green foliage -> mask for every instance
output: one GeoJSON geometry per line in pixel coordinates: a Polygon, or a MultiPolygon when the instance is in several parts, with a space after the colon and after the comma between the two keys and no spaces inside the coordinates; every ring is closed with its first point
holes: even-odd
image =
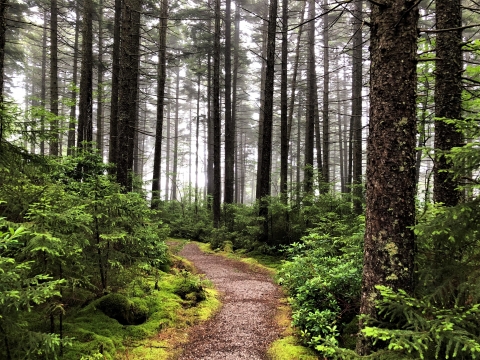
{"type": "Polygon", "coordinates": [[[331,346],[344,345],[348,342],[341,336],[348,324],[354,320],[358,312],[360,291],[362,258],[361,251],[363,236],[363,220],[362,216],[352,222],[352,217],[343,215],[333,211],[326,213],[316,221],[317,227],[313,230],[298,243],[294,243],[285,250],[289,260],[285,262],[278,275],[278,280],[288,292],[291,298],[293,325],[299,328],[304,341],[319,351],[325,343],[331,346]]]}
{"type": "Polygon", "coordinates": [[[480,357],[480,304],[470,304],[463,306],[455,306],[451,308],[438,307],[428,296],[420,299],[409,296],[403,289],[396,292],[387,287],[379,286],[381,297],[377,304],[379,312],[388,322],[381,323],[376,326],[366,326],[362,331],[365,336],[386,343],[387,350],[398,353],[397,358],[401,358],[402,354],[407,354],[405,358],[436,359],[474,359],[480,357]],[[392,329],[389,324],[396,324],[392,329]]]}
{"type": "MultiPolygon", "coordinates": [[[[33,261],[16,259],[14,255],[18,249],[22,247],[22,243],[32,236],[23,227],[13,228],[8,226],[4,219],[0,219],[0,336],[4,345],[0,349],[0,357],[7,359],[35,359],[42,355],[54,355],[59,348],[61,341],[59,337],[54,334],[47,334],[30,330],[22,314],[31,312],[33,308],[48,301],[52,298],[60,295],[59,286],[65,282],[61,280],[53,280],[51,276],[44,274],[32,274],[33,261]]],[[[69,344],[69,339],[63,342],[69,344]]]]}
{"type": "MultiPolygon", "coordinates": [[[[159,219],[159,212],[150,210],[143,195],[138,193],[125,193],[107,174],[108,167],[102,163],[101,157],[93,151],[86,151],[75,157],[67,157],[60,159],[40,158],[26,154],[14,146],[3,145],[4,155],[0,162],[0,200],[0,213],[6,218],[0,226],[2,240],[0,248],[1,325],[0,336],[9,343],[9,348],[0,350],[1,358],[55,357],[61,346],[72,342],[65,337],[60,341],[60,333],[68,334],[68,325],[71,316],[75,316],[75,309],[88,303],[103,293],[123,289],[137,276],[148,274],[158,279],[160,270],[165,268],[169,262],[165,240],[169,230],[159,219]],[[7,225],[15,229],[9,231],[7,225]],[[66,329],[61,328],[61,322],[66,329]]],[[[150,314],[150,307],[138,299],[129,301],[128,323],[143,323],[150,314]]],[[[102,346],[116,350],[115,344],[108,340],[102,346]]]]}

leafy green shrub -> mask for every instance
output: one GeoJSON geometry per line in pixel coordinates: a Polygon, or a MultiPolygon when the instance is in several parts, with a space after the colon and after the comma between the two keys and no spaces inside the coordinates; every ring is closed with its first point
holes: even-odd
{"type": "Polygon", "coordinates": [[[343,341],[343,345],[352,343],[341,339],[349,339],[341,336],[345,329],[355,318],[358,313],[360,295],[362,255],[361,249],[363,237],[362,227],[363,219],[359,217],[356,223],[352,223],[349,230],[356,233],[347,236],[347,229],[343,222],[337,222],[337,226],[331,225],[330,234],[319,235],[316,230],[303,238],[301,243],[295,243],[286,249],[286,253],[289,258],[284,264],[278,274],[278,281],[288,292],[291,298],[293,325],[298,327],[305,342],[316,348],[324,344],[331,344],[338,345],[343,341]],[[344,235],[339,237],[333,236],[339,234],[344,235]]]}
{"type": "Polygon", "coordinates": [[[193,275],[187,271],[182,271],[181,273],[183,277],[181,281],[177,283],[174,292],[183,299],[195,303],[202,301],[206,299],[206,295],[201,279],[197,276],[193,275]]]}

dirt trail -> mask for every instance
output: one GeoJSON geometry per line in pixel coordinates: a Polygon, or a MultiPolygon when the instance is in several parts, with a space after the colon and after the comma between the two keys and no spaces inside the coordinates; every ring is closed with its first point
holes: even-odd
{"type": "Polygon", "coordinates": [[[212,360],[267,359],[266,352],[270,343],[278,337],[280,332],[275,323],[274,318],[280,295],[279,289],[274,284],[268,274],[252,271],[247,264],[212,254],[203,253],[196,245],[191,243],[186,245],[179,254],[192,262],[200,273],[204,273],[208,279],[212,281],[222,295],[222,307],[215,317],[192,328],[189,341],[179,359],[184,360],[196,360],[207,359],[212,360]]]}

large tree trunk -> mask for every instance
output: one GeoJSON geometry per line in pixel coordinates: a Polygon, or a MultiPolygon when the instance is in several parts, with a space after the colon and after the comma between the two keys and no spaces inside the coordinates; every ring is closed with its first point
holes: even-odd
{"type": "Polygon", "coordinates": [[[112,164],[116,164],[117,160],[118,132],[118,109],[119,103],[118,99],[119,93],[120,58],[120,37],[122,13],[122,0],[115,0],[114,31],[112,58],[112,81],[111,96],[110,119],[110,128],[109,151],[109,162],[112,164]]]}
{"type": "Polygon", "coordinates": [[[78,3],[75,3],[75,31],[73,60],[72,81],[73,88],[71,92],[71,98],[72,104],[70,108],[70,118],[68,135],[67,148],[67,155],[74,155],[75,139],[76,110],[77,105],[76,102],[77,92],[75,88],[77,86],[78,58],[79,51],[78,47],[79,39],[80,26],[79,13],[79,7],[78,3]]]}
{"type": "Polygon", "coordinates": [[[93,130],[92,117],[93,68],[93,44],[92,46],[93,36],[92,27],[93,5],[92,0],[85,0],[84,3],[83,19],[82,38],[82,56],[81,71],[80,90],[79,113],[79,119],[77,139],[77,146],[81,147],[83,141],[91,142],[93,130]]]}
{"type": "Polygon", "coordinates": [[[221,171],[220,167],[221,149],[221,142],[220,135],[221,131],[220,110],[220,19],[220,0],[215,0],[215,17],[214,36],[213,57],[214,61],[213,70],[213,166],[214,176],[213,180],[214,184],[213,189],[213,210],[214,228],[220,228],[220,220],[221,210],[220,206],[221,202],[221,171]]]}
{"type": "Polygon", "coordinates": [[[259,216],[263,218],[263,228],[262,239],[265,243],[269,241],[268,212],[268,200],[267,198],[270,194],[270,190],[272,147],[273,111],[274,78],[275,54],[276,21],[278,4],[276,0],[271,0],[270,3],[267,42],[267,51],[265,81],[264,110],[262,145],[262,154],[260,166],[261,172],[261,180],[259,188],[260,192],[259,195],[260,203],[259,216]]]}
{"type": "Polygon", "coordinates": [[[159,29],[159,55],[157,75],[157,110],[156,129],[155,144],[153,170],[152,191],[152,207],[157,207],[160,196],[161,163],[162,137],[164,117],[165,90],[166,80],[166,46],[167,28],[168,6],[168,0],[162,0],[161,5],[159,29]]]}
{"type": "MultiPolygon", "coordinates": [[[[403,0],[393,0],[388,2],[388,6],[373,5],[371,16],[371,68],[370,119],[368,145],[367,174],[366,225],[364,241],[364,262],[360,312],[374,318],[378,316],[374,301],[379,295],[375,286],[384,285],[394,289],[403,289],[409,293],[413,287],[414,234],[412,228],[415,224],[415,158],[416,136],[416,73],[418,8],[412,2],[403,0]]],[[[368,354],[372,344],[363,337],[359,337],[357,349],[360,354],[368,354]]]]}
{"type": "Polygon", "coordinates": [[[231,5],[231,0],[226,0],[225,23],[225,101],[225,171],[224,194],[224,203],[234,203],[234,178],[235,132],[235,124],[232,118],[231,85],[231,5]]]}
{"type": "Polygon", "coordinates": [[[136,105],[138,89],[139,54],[140,38],[140,22],[141,0],[125,0],[122,7],[121,49],[119,88],[117,151],[117,180],[127,191],[131,191],[132,179],[130,173],[133,169],[134,138],[136,117],[136,105]]]}
{"type": "MultiPolygon", "coordinates": [[[[438,32],[436,41],[435,100],[435,118],[457,119],[461,118],[462,87],[461,78],[463,66],[462,61],[462,32],[460,28],[462,23],[460,0],[436,0],[436,30],[457,28],[459,30],[438,32]]],[[[458,203],[460,196],[460,191],[456,189],[459,185],[450,172],[451,164],[447,162],[444,153],[449,151],[454,147],[460,146],[462,141],[462,134],[456,130],[455,125],[438,119],[435,123],[435,143],[434,189],[433,193],[434,201],[443,203],[447,206],[454,206],[458,203]]]]}
{"type": "Polygon", "coordinates": [[[362,205],[362,190],[361,186],[362,180],[362,109],[362,84],[363,80],[362,67],[363,62],[362,45],[362,12],[363,0],[355,0],[354,19],[353,51],[352,88],[352,118],[351,122],[354,126],[351,130],[353,138],[352,161],[353,200],[353,204],[354,212],[359,215],[363,212],[362,205]]]}
{"type": "Polygon", "coordinates": [[[51,0],[50,36],[50,111],[55,118],[51,123],[50,130],[51,130],[50,155],[58,156],[58,144],[59,140],[58,111],[58,13],[57,0],[51,0]]]}

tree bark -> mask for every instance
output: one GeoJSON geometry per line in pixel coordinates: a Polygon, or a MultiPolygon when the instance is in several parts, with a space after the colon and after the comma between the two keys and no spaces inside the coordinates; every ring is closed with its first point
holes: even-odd
{"type": "MultiPolygon", "coordinates": [[[[322,172],[323,182],[328,184],[330,181],[330,142],[329,135],[330,137],[329,108],[329,84],[330,80],[329,67],[329,14],[325,14],[323,17],[323,64],[324,67],[323,72],[323,111],[322,115],[323,123],[323,161],[322,172]]],[[[323,11],[328,12],[328,0],[323,0],[323,11]]],[[[320,184],[320,188],[323,190],[324,186],[320,184]]]]}
{"type": "MultiPolygon", "coordinates": [[[[374,318],[378,316],[374,301],[379,295],[375,286],[382,285],[411,292],[413,288],[414,233],[412,228],[415,224],[415,157],[416,135],[416,73],[418,8],[414,2],[402,0],[390,0],[387,6],[374,4],[371,14],[371,37],[370,52],[371,59],[370,128],[368,141],[366,219],[366,227],[364,241],[364,266],[363,271],[360,312],[374,318]]],[[[368,354],[372,345],[365,337],[359,337],[356,350],[362,355],[368,354]]],[[[360,328],[364,324],[360,320],[360,328]]]]}
{"type": "MultiPolygon", "coordinates": [[[[435,139],[434,144],[435,150],[434,185],[433,198],[436,203],[442,203],[448,206],[454,206],[458,204],[461,192],[456,189],[459,185],[457,181],[453,179],[453,175],[450,171],[452,167],[443,154],[449,151],[454,147],[460,146],[462,142],[462,134],[456,130],[455,124],[447,123],[441,119],[461,119],[462,87],[462,82],[461,78],[463,69],[462,52],[462,29],[457,30],[438,32],[436,36],[436,44],[435,97],[435,117],[440,119],[435,121],[435,139]]],[[[461,8],[460,0],[436,0],[436,30],[455,28],[460,28],[462,23],[461,8]]]]}
{"type": "Polygon", "coordinates": [[[178,138],[179,134],[178,130],[179,124],[179,101],[180,81],[179,66],[176,69],[176,81],[175,104],[175,113],[174,136],[174,141],[173,160],[172,183],[172,200],[177,201],[177,182],[178,160],[178,138]]]}
{"type": "Polygon", "coordinates": [[[214,38],[213,55],[214,64],[213,67],[213,168],[214,176],[213,180],[214,184],[213,189],[213,210],[214,228],[220,228],[220,220],[221,210],[220,206],[221,202],[221,171],[220,167],[221,147],[221,142],[220,135],[221,131],[220,112],[220,19],[220,0],[214,0],[215,12],[214,38]]]}
{"type": "MultiPolygon", "coordinates": [[[[3,117],[4,107],[4,80],[5,54],[6,32],[7,28],[6,23],[6,15],[8,4],[8,0],[0,0],[0,154],[2,153],[1,149],[4,136],[4,123],[5,121],[3,117]]],[[[7,343],[6,336],[4,341],[7,343]]]]}
{"type": "Polygon", "coordinates": [[[125,0],[122,7],[121,45],[120,50],[121,54],[120,65],[119,90],[117,149],[117,181],[123,186],[125,191],[130,191],[132,188],[132,181],[131,172],[133,168],[134,138],[136,117],[138,85],[139,57],[140,35],[140,22],[141,0],[125,0]]]}
{"type": "Polygon", "coordinates": [[[103,57],[103,0],[100,0],[98,7],[98,49],[97,80],[97,117],[96,126],[97,124],[96,142],[97,148],[103,161],[103,151],[104,147],[103,134],[103,77],[104,70],[103,57]]]}
{"type": "Polygon", "coordinates": [[[281,58],[282,62],[281,77],[281,134],[280,175],[280,190],[284,204],[288,202],[287,190],[288,192],[288,154],[289,150],[288,135],[288,106],[287,83],[288,53],[288,0],[282,0],[282,53],[281,58]]]}
{"type": "Polygon", "coordinates": [[[118,99],[119,93],[120,58],[120,36],[121,30],[122,8],[122,0],[115,0],[114,29],[113,47],[112,56],[112,80],[111,97],[110,120],[109,158],[109,162],[112,164],[116,164],[117,160],[118,133],[118,109],[119,103],[118,99]]]}
{"type": "Polygon", "coordinates": [[[264,101],[265,99],[264,109],[262,147],[262,154],[260,168],[261,174],[260,191],[259,195],[260,203],[259,216],[263,218],[263,232],[260,240],[269,243],[268,211],[268,200],[267,198],[270,194],[270,188],[272,148],[273,109],[274,80],[275,52],[276,22],[278,4],[277,0],[271,0],[270,4],[267,43],[267,53],[266,64],[264,101]]]}
{"type": "Polygon", "coordinates": [[[67,146],[67,155],[73,155],[74,153],[75,142],[76,112],[77,87],[78,67],[78,57],[79,51],[78,47],[79,39],[80,26],[79,15],[79,7],[78,3],[75,3],[75,29],[73,61],[72,80],[72,84],[73,88],[71,92],[71,98],[72,104],[70,108],[70,118],[68,135],[67,146]]]}
{"type": "Polygon", "coordinates": [[[155,144],[153,170],[152,191],[152,207],[156,208],[160,199],[161,159],[164,113],[166,74],[166,45],[167,29],[168,7],[168,0],[161,0],[161,6],[159,28],[159,56],[157,72],[157,112],[156,127],[155,144]]]}
{"type": "MultiPolygon", "coordinates": [[[[234,188],[235,192],[235,203],[240,203],[240,190],[239,192],[241,175],[240,176],[241,168],[240,162],[244,162],[242,157],[243,151],[241,145],[238,145],[238,141],[239,137],[236,129],[238,125],[237,120],[238,99],[237,82],[238,78],[239,62],[240,24],[240,7],[237,2],[235,11],[234,28],[234,46],[233,63],[232,86],[232,123],[235,124],[235,144],[234,149],[236,149],[235,154],[236,154],[234,170],[235,176],[234,188]]],[[[240,143],[241,141],[241,133],[240,135],[240,143]]]]}
{"type": "MultiPolygon", "coordinates": [[[[307,195],[313,192],[313,176],[314,154],[315,113],[316,91],[315,54],[315,21],[310,21],[308,29],[308,44],[307,81],[308,85],[307,92],[307,112],[305,136],[305,157],[304,180],[304,190],[307,195]]],[[[315,19],[315,0],[309,0],[309,19],[315,19]]]]}
{"type": "Polygon", "coordinates": [[[93,20],[93,4],[92,0],[85,0],[84,3],[82,37],[82,56],[81,71],[80,90],[79,113],[79,121],[77,139],[77,147],[81,148],[83,141],[91,142],[93,131],[92,114],[93,106],[92,108],[93,74],[93,44],[92,46],[93,36],[92,26],[93,20]]]}
{"type": "Polygon", "coordinates": [[[50,155],[57,156],[59,155],[58,150],[59,135],[58,116],[59,112],[58,111],[58,13],[57,0],[51,0],[50,36],[50,111],[54,118],[50,126],[51,133],[50,140],[50,155]]]}
{"type": "Polygon", "coordinates": [[[234,176],[235,136],[235,124],[232,118],[231,85],[231,75],[232,71],[231,66],[231,0],[226,0],[225,23],[225,75],[225,155],[225,169],[224,192],[224,203],[234,203],[234,176]]]}
{"type": "Polygon", "coordinates": [[[362,43],[362,14],[363,0],[355,0],[355,6],[353,15],[354,19],[353,51],[352,86],[352,118],[351,122],[353,125],[351,130],[353,138],[352,161],[353,205],[354,212],[358,215],[363,213],[362,204],[363,191],[361,187],[362,181],[362,93],[362,84],[363,80],[362,65],[363,64],[362,43]]]}
{"type": "MultiPolygon", "coordinates": [[[[46,75],[47,53],[47,12],[48,11],[44,10],[43,19],[44,23],[43,24],[42,49],[42,60],[41,81],[41,104],[44,110],[46,110],[46,75]]],[[[45,134],[45,117],[43,114],[40,119],[41,127],[41,134],[40,153],[42,156],[45,155],[45,142],[44,138],[45,134]]]]}

